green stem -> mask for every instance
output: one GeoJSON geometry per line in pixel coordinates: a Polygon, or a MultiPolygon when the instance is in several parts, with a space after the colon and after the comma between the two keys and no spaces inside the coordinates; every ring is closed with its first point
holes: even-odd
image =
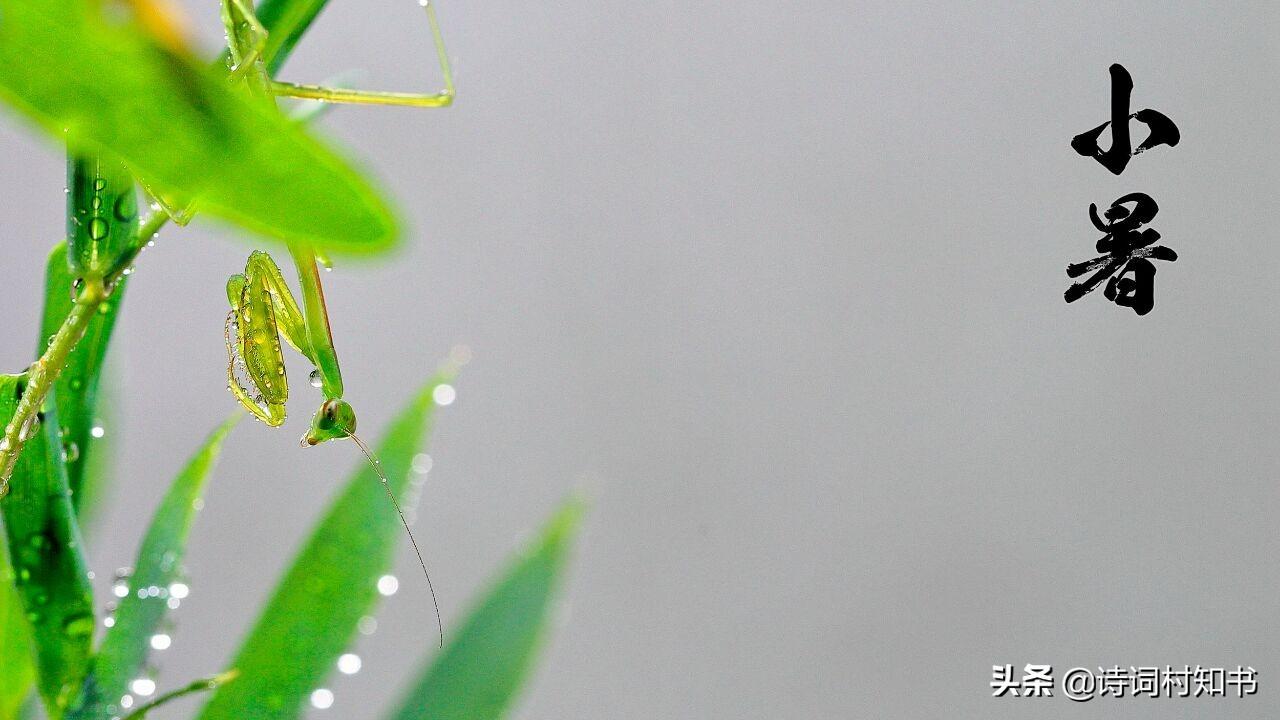
{"type": "MultiPolygon", "coordinates": [[[[123,269],[98,281],[86,281],[77,294],[73,307],[39,359],[30,366],[25,388],[14,414],[5,427],[0,444],[0,499],[8,492],[8,482],[22,448],[34,432],[39,421],[38,415],[48,395],[65,366],[70,353],[83,337],[90,321],[109,297],[116,283],[125,271],[123,269]]],[[[155,212],[140,227],[137,241],[119,267],[130,268],[138,254],[169,219],[164,212],[155,212]]]]}
{"type": "Polygon", "coordinates": [[[140,706],[121,719],[123,720],[140,720],[145,717],[148,712],[174,699],[193,693],[212,690],[235,679],[238,674],[234,669],[225,673],[208,678],[197,680],[182,688],[164,694],[145,704],[140,706]]]}

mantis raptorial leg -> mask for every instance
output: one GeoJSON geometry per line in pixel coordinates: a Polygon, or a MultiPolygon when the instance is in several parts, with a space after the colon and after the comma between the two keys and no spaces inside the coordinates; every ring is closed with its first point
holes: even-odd
{"type": "MultiPolygon", "coordinates": [[[[299,305],[274,260],[263,251],[250,254],[243,274],[232,275],[226,286],[232,308],[223,327],[228,351],[228,385],[235,398],[259,419],[273,427],[284,423],[289,390],[280,339],[303,355],[312,365],[324,398],[301,442],[305,447],[336,439],[350,438],[371,463],[404,526],[428,584],[437,617],[441,647],[443,630],[439,607],[424,558],[379,462],[356,434],[356,413],[343,398],[343,384],[325,304],[319,266],[329,267],[328,259],[306,245],[292,244],[288,247],[297,270],[302,297],[299,305]]],[[[372,91],[281,82],[271,78],[262,55],[268,39],[267,31],[254,13],[250,0],[221,0],[228,41],[228,69],[233,82],[244,82],[251,92],[265,98],[283,96],[330,102],[435,107],[449,106],[455,96],[452,72],[435,12],[429,0],[418,0],[427,16],[444,83],[443,91],[430,94],[372,91]]],[[[190,216],[190,206],[179,214],[190,216]]]]}

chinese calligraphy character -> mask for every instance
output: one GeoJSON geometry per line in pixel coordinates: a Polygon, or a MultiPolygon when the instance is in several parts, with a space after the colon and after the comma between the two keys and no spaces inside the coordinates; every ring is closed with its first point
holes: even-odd
{"type": "Polygon", "coordinates": [[[1127,70],[1117,63],[1110,66],[1112,84],[1111,119],[1095,128],[1074,137],[1070,145],[1082,156],[1093,157],[1115,175],[1121,174],[1132,157],[1158,145],[1176,146],[1180,139],[1180,132],[1174,123],[1165,115],[1155,110],[1145,109],[1130,114],[1130,98],[1134,83],[1127,70]],[[1135,149],[1132,145],[1129,126],[1131,118],[1149,127],[1148,137],[1135,149]],[[1103,151],[1098,142],[1101,135],[1110,125],[1112,142],[1109,150],[1103,151]]]}
{"type": "Polygon", "coordinates": [[[1115,665],[1110,668],[1100,668],[1098,673],[1101,680],[1100,691],[1100,697],[1112,696],[1118,698],[1125,698],[1125,693],[1132,683],[1132,675],[1129,669],[1115,665]]]}
{"type": "Polygon", "coordinates": [[[991,686],[993,690],[992,697],[1001,697],[1008,695],[1019,698],[1021,684],[1015,677],[1012,664],[992,665],[992,678],[991,686]]]}
{"type": "Polygon", "coordinates": [[[1141,227],[1151,221],[1158,212],[1158,206],[1151,197],[1143,193],[1131,193],[1116,199],[1104,213],[1107,223],[1099,217],[1096,204],[1090,204],[1090,218],[1095,227],[1106,234],[1096,243],[1096,250],[1105,254],[1091,260],[1068,265],[1066,273],[1072,279],[1090,272],[1094,274],[1068,288],[1064,294],[1066,302],[1070,303],[1091,292],[1104,280],[1108,280],[1104,293],[1105,297],[1118,305],[1131,307],[1137,315],[1145,315],[1154,308],[1153,290],[1156,267],[1148,258],[1176,261],[1177,253],[1168,247],[1152,244],[1161,237],[1155,229],[1141,227]]]}
{"type": "Polygon", "coordinates": [[[1216,696],[1223,696],[1225,692],[1224,682],[1225,678],[1225,668],[1205,668],[1198,665],[1194,671],[1193,678],[1195,686],[1194,691],[1194,697],[1200,697],[1206,694],[1211,697],[1216,696]]]}
{"type": "Polygon", "coordinates": [[[1133,677],[1134,683],[1131,689],[1133,697],[1140,697],[1144,695],[1154,698],[1160,697],[1159,668],[1152,666],[1133,668],[1133,677]]]}
{"type": "Polygon", "coordinates": [[[1238,667],[1228,673],[1227,682],[1228,687],[1234,687],[1237,692],[1237,697],[1243,698],[1246,695],[1256,694],[1257,690],[1257,685],[1256,670],[1252,667],[1238,667]]]}
{"type": "Polygon", "coordinates": [[[1161,686],[1165,691],[1165,696],[1169,698],[1179,697],[1184,698],[1190,697],[1192,669],[1185,664],[1182,669],[1175,669],[1167,664],[1162,675],[1161,686]]]}
{"type": "Polygon", "coordinates": [[[1052,666],[1045,664],[1025,664],[1024,673],[1021,684],[1024,689],[1023,697],[1052,697],[1054,681],[1052,675],[1052,666]]]}

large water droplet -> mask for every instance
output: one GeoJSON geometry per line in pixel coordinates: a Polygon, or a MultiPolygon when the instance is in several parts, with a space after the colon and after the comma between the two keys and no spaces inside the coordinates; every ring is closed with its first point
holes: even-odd
{"type": "Polygon", "coordinates": [[[313,369],[309,375],[309,384],[315,388],[321,388],[323,384],[323,381],[320,373],[318,369],[313,369]]]}
{"type": "Polygon", "coordinates": [[[133,192],[127,191],[116,200],[113,211],[117,219],[124,222],[132,221],[135,218],[137,213],[136,200],[133,192]]]}
{"type": "Polygon", "coordinates": [[[30,440],[34,436],[39,424],[37,418],[37,414],[31,414],[24,422],[19,432],[19,440],[23,442],[30,440]]]}
{"type": "Polygon", "coordinates": [[[102,240],[108,235],[109,229],[108,223],[101,218],[94,217],[90,222],[89,227],[89,235],[92,240],[102,240]]]}

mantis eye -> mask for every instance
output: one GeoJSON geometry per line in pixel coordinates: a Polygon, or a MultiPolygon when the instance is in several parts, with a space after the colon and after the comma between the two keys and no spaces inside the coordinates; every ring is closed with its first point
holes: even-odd
{"type": "Polygon", "coordinates": [[[324,402],[313,417],[310,431],[304,437],[304,443],[310,445],[329,440],[345,438],[355,432],[356,424],[355,414],[350,405],[341,399],[331,399],[324,402]]]}

